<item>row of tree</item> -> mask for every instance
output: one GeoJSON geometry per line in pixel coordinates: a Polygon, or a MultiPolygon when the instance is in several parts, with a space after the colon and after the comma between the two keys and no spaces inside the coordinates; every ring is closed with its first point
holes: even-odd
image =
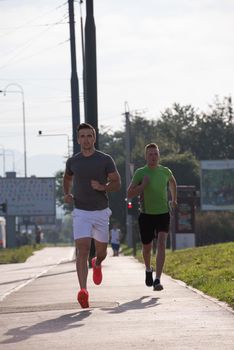
{"type": "MultiPolygon", "coordinates": [[[[171,107],[162,112],[159,118],[150,120],[135,115],[131,116],[130,127],[131,163],[133,163],[135,169],[144,165],[144,148],[147,143],[156,142],[160,148],[161,160],[161,164],[169,167],[173,172],[177,180],[178,185],[195,185],[198,191],[200,187],[200,168],[199,161],[202,160],[234,159],[234,116],[231,97],[225,97],[221,102],[217,97],[212,105],[210,105],[207,112],[200,112],[196,110],[190,105],[182,106],[176,103],[171,107]]],[[[120,224],[123,231],[125,230],[126,206],[126,189],[127,185],[125,179],[125,160],[126,156],[125,143],[125,131],[116,131],[112,132],[101,128],[99,138],[100,150],[110,154],[115,160],[122,179],[122,188],[118,193],[110,194],[110,205],[113,213],[112,220],[116,221],[120,224]]],[[[61,187],[62,173],[58,171],[57,176],[57,196],[58,204],[63,206],[68,212],[71,208],[63,205],[63,196],[61,187]]]]}

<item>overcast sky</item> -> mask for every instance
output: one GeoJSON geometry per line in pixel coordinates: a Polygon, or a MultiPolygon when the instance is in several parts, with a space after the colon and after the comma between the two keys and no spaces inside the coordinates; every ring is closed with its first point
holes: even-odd
{"type": "MultiPolygon", "coordinates": [[[[189,104],[200,110],[206,110],[217,94],[221,99],[225,96],[233,96],[234,88],[234,44],[233,40],[234,26],[234,2],[230,0],[149,0],[145,1],[125,0],[94,0],[94,12],[96,24],[99,126],[104,126],[113,130],[123,129],[124,123],[123,113],[126,100],[131,111],[137,111],[147,118],[158,118],[163,111],[174,103],[189,104]]],[[[27,144],[27,152],[28,156],[44,153],[54,153],[62,155],[67,154],[67,136],[37,137],[38,129],[50,134],[63,133],[71,136],[70,67],[70,56],[68,14],[68,3],[63,0],[0,0],[0,90],[8,89],[6,95],[0,94],[0,153],[2,145],[6,149],[16,149],[23,153],[22,102],[21,94],[16,92],[19,88],[15,85],[7,84],[20,84],[24,90],[27,144]]],[[[77,63],[81,101],[81,121],[83,121],[82,79],[82,66],[80,36],[80,8],[79,1],[75,1],[77,63]]],[[[85,0],[82,9],[85,24],[85,0]]]]}

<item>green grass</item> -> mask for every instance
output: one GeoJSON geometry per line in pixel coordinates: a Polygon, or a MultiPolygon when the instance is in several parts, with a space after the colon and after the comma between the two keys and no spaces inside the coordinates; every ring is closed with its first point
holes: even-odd
{"type": "Polygon", "coordinates": [[[38,250],[44,248],[44,245],[26,245],[18,248],[6,249],[0,249],[0,264],[19,263],[25,262],[27,259],[27,258],[31,256],[35,250],[38,250]]]}
{"type": "MultiPolygon", "coordinates": [[[[172,277],[172,278],[184,281],[187,284],[221,301],[225,302],[234,309],[234,242],[225,243],[187,249],[174,251],[174,252],[168,250],[166,253],[166,261],[164,267],[164,272],[172,277]]],[[[136,258],[140,261],[143,262],[140,248],[138,246],[136,258]]],[[[155,269],[155,257],[152,260],[152,265],[155,269]]]]}
{"type": "Polygon", "coordinates": [[[131,256],[132,254],[132,248],[130,248],[124,244],[122,245],[121,246],[121,254],[125,255],[126,256],[131,256]]]}
{"type": "Polygon", "coordinates": [[[164,272],[168,274],[173,278],[182,280],[187,284],[202,291],[207,294],[227,303],[234,309],[234,242],[226,243],[176,251],[167,253],[164,272]]]}

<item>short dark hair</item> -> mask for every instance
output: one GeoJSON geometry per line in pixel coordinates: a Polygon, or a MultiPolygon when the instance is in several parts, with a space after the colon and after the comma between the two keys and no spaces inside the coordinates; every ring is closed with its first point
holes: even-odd
{"type": "Polygon", "coordinates": [[[77,130],[77,135],[79,131],[83,129],[91,129],[93,133],[94,137],[96,137],[96,132],[94,128],[91,124],[87,123],[80,123],[82,124],[78,125],[77,130]]]}

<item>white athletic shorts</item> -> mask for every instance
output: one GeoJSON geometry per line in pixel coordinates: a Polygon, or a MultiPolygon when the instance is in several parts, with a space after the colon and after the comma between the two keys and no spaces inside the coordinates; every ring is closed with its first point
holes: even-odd
{"type": "Polygon", "coordinates": [[[90,211],[83,210],[75,208],[72,213],[73,219],[73,232],[74,240],[81,238],[89,237],[93,238],[98,241],[108,243],[109,239],[109,219],[112,213],[112,211],[108,208],[102,210],[90,211]]]}

